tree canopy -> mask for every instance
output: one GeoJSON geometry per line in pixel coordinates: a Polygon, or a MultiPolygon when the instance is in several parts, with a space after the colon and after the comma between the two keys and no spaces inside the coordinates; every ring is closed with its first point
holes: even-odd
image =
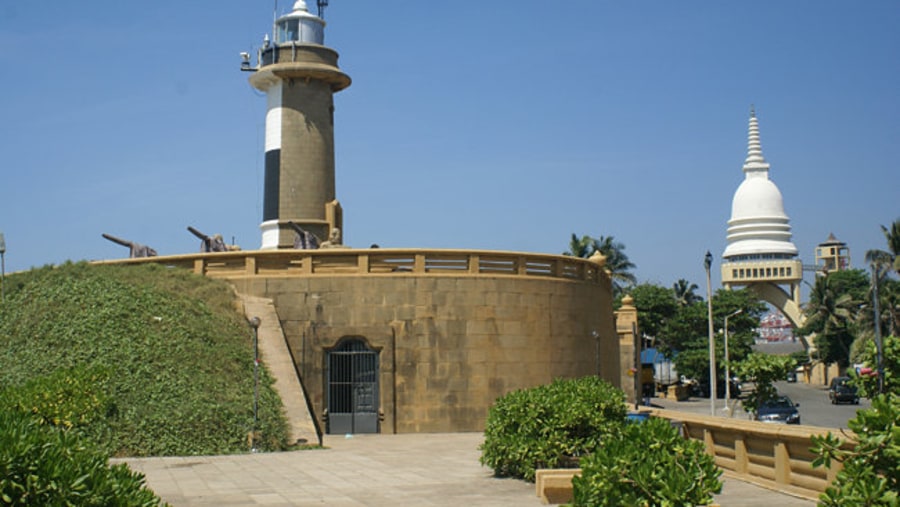
{"type": "Polygon", "coordinates": [[[815,334],[815,343],[819,359],[826,363],[836,363],[844,367],[849,366],[851,345],[858,335],[859,329],[857,324],[861,307],[866,303],[869,280],[866,272],[858,269],[852,269],[832,272],[817,278],[805,310],[806,322],[798,332],[802,335],[815,334]]]}
{"type": "MultiPolygon", "coordinates": [[[[680,285],[692,286],[684,280],[680,280],[671,288],[649,283],[637,284],[629,292],[634,299],[634,304],[638,311],[638,321],[640,332],[647,338],[652,338],[655,346],[668,357],[674,360],[678,372],[685,376],[708,382],[709,370],[708,308],[706,303],[699,297],[689,304],[682,304],[676,296],[676,289],[680,285]]],[[[742,360],[751,350],[760,318],[766,310],[766,306],[751,291],[720,289],[713,297],[713,316],[718,365],[724,370],[724,336],[723,329],[725,317],[741,309],[740,313],[729,318],[729,355],[732,362],[742,360]]]]}
{"type": "Polygon", "coordinates": [[[624,288],[636,284],[636,277],[631,271],[636,267],[624,252],[625,244],[616,241],[612,236],[602,236],[595,238],[586,235],[579,238],[574,232],[570,237],[569,250],[562,254],[584,258],[588,258],[597,250],[606,257],[605,269],[609,271],[612,282],[614,296],[621,294],[624,288]]]}

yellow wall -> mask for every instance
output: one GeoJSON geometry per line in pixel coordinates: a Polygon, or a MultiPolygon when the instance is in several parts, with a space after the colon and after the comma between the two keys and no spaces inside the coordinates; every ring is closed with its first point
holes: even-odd
{"type": "Polygon", "coordinates": [[[273,299],[315,413],[321,415],[325,401],[325,350],[345,337],[360,337],[380,353],[380,405],[385,417],[381,429],[384,433],[470,431],[483,431],[488,409],[496,398],[510,391],[548,383],[559,377],[577,377],[596,374],[599,360],[599,375],[617,385],[620,378],[618,340],[613,322],[609,288],[589,282],[513,277],[393,277],[337,277],[255,278],[234,281],[239,291],[273,299]],[[599,341],[591,336],[596,329],[599,341]]]}

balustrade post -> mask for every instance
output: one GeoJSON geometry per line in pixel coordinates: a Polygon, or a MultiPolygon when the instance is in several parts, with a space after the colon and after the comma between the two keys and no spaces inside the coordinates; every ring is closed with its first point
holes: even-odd
{"type": "Polygon", "coordinates": [[[516,260],[517,265],[516,270],[517,274],[523,276],[527,275],[527,258],[523,256],[519,256],[516,260]]]}
{"type": "Polygon", "coordinates": [[[414,261],[414,269],[413,269],[415,273],[425,273],[425,256],[422,254],[415,254],[414,261]]]}
{"type": "Polygon", "coordinates": [[[198,258],[194,260],[194,273],[200,275],[206,275],[205,264],[205,258],[198,258]]]}
{"type": "Polygon", "coordinates": [[[370,272],[369,256],[366,254],[358,254],[358,269],[359,273],[363,273],[364,274],[370,272]]]}
{"type": "Polygon", "coordinates": [[[791,474],[790,465],[790,457],[788,452],[786,442],[775,442],[774,451],[775,482],[779,484],[790,484],[790,478],[791,474]]]}
{"type": "Polygon", "coordinates": [[[710,428],[704,428],[703,432],[706,453],[715,458],[716,454],[715,449],[715,444],[713,432],[710,428]]]}
{"type": "Polygon", "coordinates": [[[477,254],[470,254],[468,257],[468,272],[474,274],[480,273],[480,256],[477,254]]]}
{"type": "Polygon", "coordinates": [[[245,271],[247,274],[252,276],[257,274],[257,267],[256,256],[247,255],[243,258],[245,258],[245,271]]]}
{"type": "Polygon", "coordinates": [[[735,448],[735,472],[742,474],[748,474],[748,469],[749,459],[745,440],[743,436],[738,436],[735,440],[734,444],[735,448]]]}

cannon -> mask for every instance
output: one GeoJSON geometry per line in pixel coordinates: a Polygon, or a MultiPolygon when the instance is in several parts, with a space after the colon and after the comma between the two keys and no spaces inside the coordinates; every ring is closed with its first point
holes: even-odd
{"type": "Polygon", "coordinates": [[[140,258],[153,257],[157,256],[156,250],[148,246],[125,240],[102,232],[102,237],[110,241],[129,248],[129,258],[140,258]]]}
{"type": "Polygon", "coordinates": [[[320,245],[318,237],[314,234],[302,228],[293,221],[288,221],[289,225],[294,229],[297,234],[294,243],[294,249],[318,249],[320,245]]]}
{"type": "Polygon", "coordinates": [[[240,250],[240,248],[235,245],[227,245],[223,240],[221,234],[216,234],[211,237],[204,234],[192,226],[188,226],[187,230],[201,240],[201,247],[200,251],[204,253],[213,252],[224,252],[240,250]]]}

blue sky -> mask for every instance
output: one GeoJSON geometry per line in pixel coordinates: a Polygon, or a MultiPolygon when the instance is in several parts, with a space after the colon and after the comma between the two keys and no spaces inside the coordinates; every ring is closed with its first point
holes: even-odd
{"type": "MultiPolygon", "coordinates": [[[[854,267],[861,267],[864,251],[886,246],[879,226],[900,218],[900,3],[893,1],[630,2],[593,0],[456,2],[333,0],[326,12],[326,44],[336,49],[353,85],[335,96],[337,194],[344,208],[345,243],[354,246],[465,248],[561,253],[571,234],[611,235],[625,244],[639,280],[669,285],[684,277],[703,287],[702,255],[709,249],[720,262],[733,193],[743,179],[749,105],[756,104],[764,156],[782,193],[802,260],[812,265],[814,247],[832,232],[850,246],[854,267]]],[[[121,258],[128,250],[102,239],[103,232],[148,244],[164,255],[198,251],[198,241],[184,229],[189,225],[231,238],[247,250],[260,246],[265,99],[239,70],[239,51],[254,52],[271,26],[273,1],[25,2],[1,0],[0,43],[5,53],[0,90],[3,167],[0,177],[0,231],[5,232],[7,272],[71,260],[121,258]]],[[[279,11],[286,11],[293,2],[280,0],[279,11]]]]}

